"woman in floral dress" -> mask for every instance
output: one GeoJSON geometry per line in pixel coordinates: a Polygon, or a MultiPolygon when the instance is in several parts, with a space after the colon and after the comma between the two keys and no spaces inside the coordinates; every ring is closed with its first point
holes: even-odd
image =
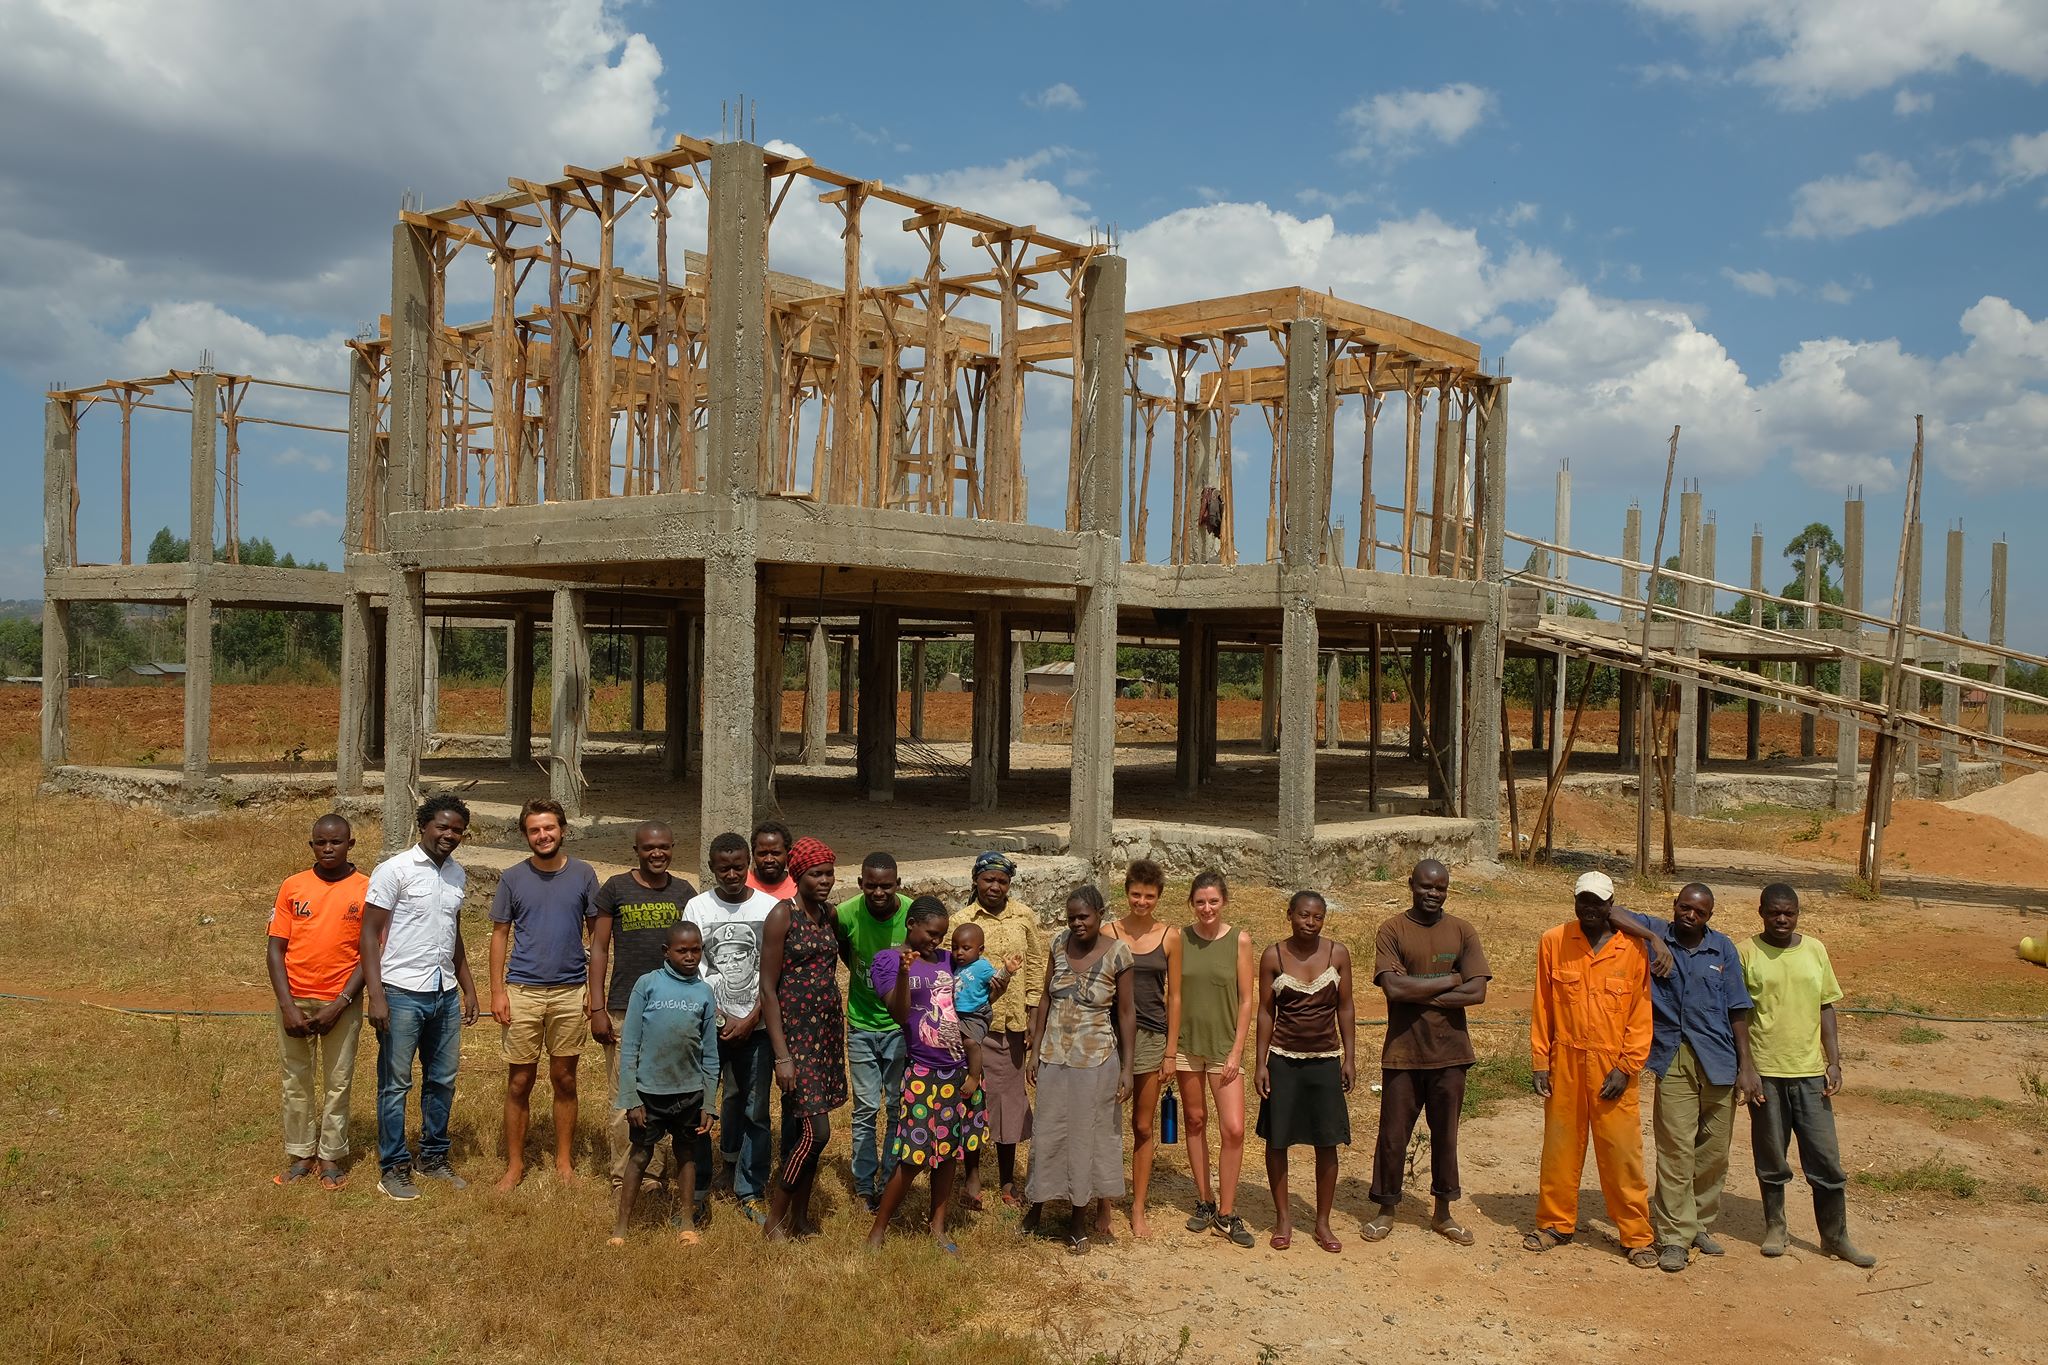
{"type": "Polygon", "coordinates": [[[834,854],[820,840],[807,837],[796,841],[786,868],[797,884],[795,898],[777,904],[763,927],[761,1015],[773,1048],[775,1081],[782,1094],[782,1164],[764,1233],[771,1240],[817,1231],[808,1211],[819,1162],[830,1135],[829,1112],[849,1102],[845,1066],[845,1020],[836,978],[838,952],[832,891],[836,874],[834,854]]]}

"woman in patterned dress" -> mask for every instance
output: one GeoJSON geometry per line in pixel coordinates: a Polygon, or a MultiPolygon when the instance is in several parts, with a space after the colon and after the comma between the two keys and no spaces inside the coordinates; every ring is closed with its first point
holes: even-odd
{"type": "Polygon", "coordinates": [[[808,837],[798,840],[788,857],[787,870],[796,882],[796,896],[777,905],[764,924],[761,964],[761,1011],[773,1051],[775,1081],[782,1094],[782,1166],[763,1232],[771,1241],[816,1232],[808,1208],[818,1165],[830,1134],[829,1111],[848,1103],[845,1063],[845,1020],[836,978],[838,952],[832,891],[836,873],[834,853],[821,842],[808,837]]]}

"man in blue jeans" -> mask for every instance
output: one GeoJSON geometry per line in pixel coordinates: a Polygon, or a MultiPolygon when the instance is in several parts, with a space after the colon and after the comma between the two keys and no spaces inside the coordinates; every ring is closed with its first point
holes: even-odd
{"type": "Polygon", "coordinates": [[[853,1105],[853,1146],[852,1173],[856,1193],[870,1214],[879,1209],[880,1193],[897,1165],[888,1145],[898,1117],[906,1057],[904,1034],[869,982],[869,969],[877,953],[904,944],[911,897],[899,893],[897,861],[887,852],[874,852],[863,861],[859,876],[860,894],[836,905],[836,930],[842,960],[849,968],[847,1019],[847,1058],[853,1105]]]}
{"type": "MultiPolygon", "coordinates": [[[[746,838],[735,831],[713,837],[706,852],[712,886],[686,903],[683,917],[699,926],[704,945],[704,964],[719,981],[719,1076],[725,1092],[718,1119],[726,1165],[742,1213],[756,1224],[766,1225],[765,1199],[770,1169],[769,1099],[773,1082],[773,1053],[767,1029],[761,1025],[761,951],[763,927],[778,898],[749,886],[750,852],[746,838]]],[[[699,1169],[710,1169],[709,1135],[699,1139],[699,1169]]]]}
{"type": "Polygon", "coordinates": [[[461,799],[445,794],[430,798],[417,809],[418,843],[378,865],[365,895],[361,957],[367,1018],[379,1035],[378,1096],[379,1190],[397,1201],[418,1198],[416,1178],[440,1180],[459,1190],[467,1184],[449,1165],[449,1128],[463,1027],[478,1018],[478,999],[459,930],[459,913],[466,889],[466,874],[452,856],[466,834],[470,813],[461,799]],[[405,1138],[405,1117],[416,1055],[422,1070],[419,1158],[416,1167],[405,1138]]]}

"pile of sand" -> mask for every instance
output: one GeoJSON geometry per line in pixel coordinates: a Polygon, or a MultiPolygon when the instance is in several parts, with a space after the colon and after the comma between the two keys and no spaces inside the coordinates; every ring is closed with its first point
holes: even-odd
{"type": "Polygon", "coordinates": [[[1991,816],[2039,838],[2048,839],[2048,772],[2035,772],[1946,804],[1953,809],[1991,816]]]}
{"type": "MultiPolygon", "coordinates": [[[[1959,809],[1960,803],[1908,800],[1895,802],[1883,840],[1883,863],[1887,872],[1904,871],[2004,886],[2048,887],[2048,840],[1980,810],[1959,809]]],[[[1825,825],[1811,847],[1824,855],[1855,863],[1861,830],[1861,813],[1842,814],[1825,825]]]]}

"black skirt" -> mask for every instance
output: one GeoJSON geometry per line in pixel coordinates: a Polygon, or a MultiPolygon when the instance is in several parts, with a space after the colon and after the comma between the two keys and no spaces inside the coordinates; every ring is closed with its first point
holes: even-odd
{"type": "Polygon", "coordinates": [[[1288,1148],[1298,1145],[1331,1147],[1351,1144],[1351,1131],[1347,1098],[1342,1083],[1341,1059],[1336,1057],[1301,1059],[1271,1053],[1268,1064],[1270,1094],[1261,1105],[1255,1133],[1271,1147],[1288,1148]]]}

